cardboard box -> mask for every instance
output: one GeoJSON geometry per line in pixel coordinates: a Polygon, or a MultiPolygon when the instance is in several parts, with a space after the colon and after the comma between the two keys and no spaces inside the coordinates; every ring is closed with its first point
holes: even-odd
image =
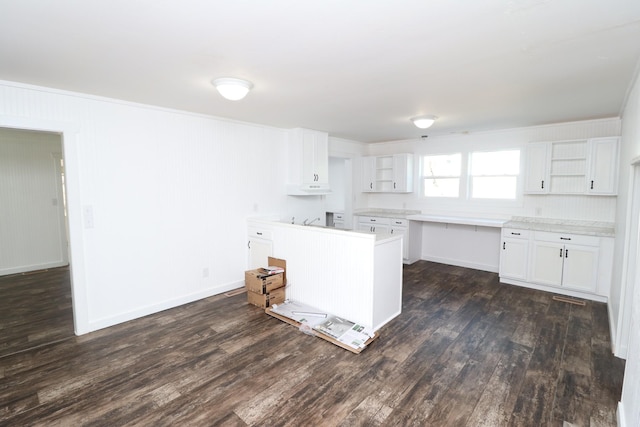
{"type": "Polygon", "coordinates": [[[286,262],[285,260],[271,257],[268,257],[268,266],[275,266],[280,267],[285,270],[283,274],[282,272],[283,278],[283,285],[285,285],[285,287],[287,283],[286,268],[286,262]]]}
{"type": "Polygon", "coordinates": [[[247,291],[259,294],[266,294],[276,289],[284,286],[282,273],[266,276],[258,269],[254,270],[245,271],[245,286],[247,291]]]}
{"type": "Polygon", "coordinates": [[[249,303],[259,307],[264,308],[270,307],[274,304],[279,304],[284,302],[285,298],[285,287],[280,287],[270,292],[265,294],[261,294],[249,291],[247,293],[248,304],[249,303]]]}
{"type": "Polygon", "coordinates": [[[284,273],[274,275],[266,276],[260,273],[259,269],[246,271],[245,274],[245,286],[248,292],[249,291],[261,294],[265,294],[270,292],[275,289],[282,287],[286,285],[286,261],[284,260],[271,257],[268,257],[268,266],[275,266],[280,267],[285,270],[284,273]]]}

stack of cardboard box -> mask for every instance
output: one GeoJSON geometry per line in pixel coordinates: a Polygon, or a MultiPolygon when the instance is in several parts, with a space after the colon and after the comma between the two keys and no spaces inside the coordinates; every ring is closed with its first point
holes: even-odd
{"type": "Polygon", "coordinates": [[[270,307],[274,304],[279,304],[284,302],[285,298],[286,272],[286,261],[280,259],[268,257],[268,267],[279,267],[283,272],[272,274],[262,269],[249,270],[245,272],[245,285],[247,292],[248,303],[264,308],[270,307]]]}

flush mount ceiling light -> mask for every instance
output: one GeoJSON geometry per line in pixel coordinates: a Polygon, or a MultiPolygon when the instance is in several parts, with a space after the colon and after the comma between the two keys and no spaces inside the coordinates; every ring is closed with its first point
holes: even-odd
{"type": "Polygon", "coordinates": [[[229,100],[239,100],[244,98],[253,86],[251,82],[245,80],[234,78],[220,78],[212,80],[212,83],[223,97],[229,100]]]}
{"type": "Polygon", "coordinates": [[[419,128],[424,129],[428,128],[433,125],[433,124],[437,118],[436,116],[432,115],[423,115],[425,116],[420,116],[414,117],[410,119],[414,124],[415,126],[419,128]]]}

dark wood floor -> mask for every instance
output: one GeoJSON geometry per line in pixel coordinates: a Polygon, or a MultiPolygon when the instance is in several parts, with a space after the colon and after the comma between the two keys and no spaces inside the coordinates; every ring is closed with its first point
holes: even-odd
{"type": "Polygon", "coordinates": [[[404,270],[404,312],[380,331],[380,337],[358,356],[322,340],[309,336],[245,303],[246,295],[213,297],[90,334],[71,338],[0,358],[0,425],[117,426],[121,425],[162,426],[332,425],[449,426],[560,426],[566,421],[581,426],[616,426],[615,412],[621,389],[624,363],[611,355],[606,305],[589,302],[583,307],[552,300],[550,294],[498,283],[496,274],[420,261],[404,270]]]}
{"type": "Polygon", "coordinates": [[[29,273],[0,277],[0,357],[74,336],[73,317],[68,266],[54,269],[37,271],[29,273]]]}

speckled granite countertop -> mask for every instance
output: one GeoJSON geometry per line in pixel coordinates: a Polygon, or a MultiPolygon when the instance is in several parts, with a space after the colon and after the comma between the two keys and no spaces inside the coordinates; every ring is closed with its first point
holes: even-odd
{"type": "Polygon", "coordinates": [[[606,237],[615,237],[615,228],[614,223],[606,222],[569,220],[529,217],[514,217],[503,225],[504,228],[510,228],[532,230],[537,231],[560,232],[606,237]]]}

